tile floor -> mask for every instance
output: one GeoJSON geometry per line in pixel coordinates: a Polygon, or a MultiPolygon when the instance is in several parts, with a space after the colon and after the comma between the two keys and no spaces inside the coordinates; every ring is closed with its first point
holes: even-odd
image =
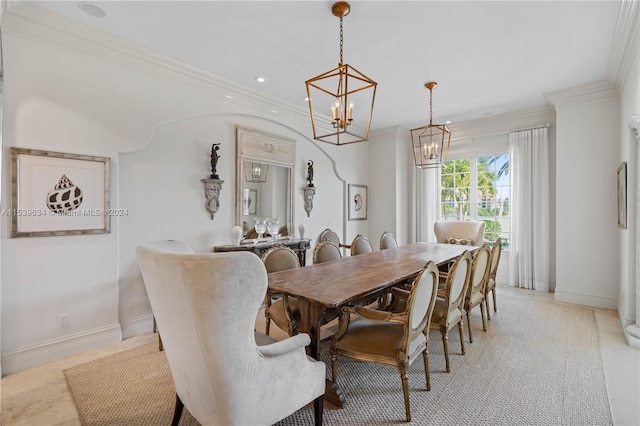
{"type": "MultiPolygon", "coordinates": [[[[0,391],[1,424],[5,426],[23,426],[80,425],[78,417],[66,385],[63,373],[64,369],[143,344],[157,340],[157,336],[152,333],[131,338],[107,347],[69,357],[8,375],[0,381],[0,391]]],[[[626,345],[621,326],[616,311],[595,309],[596,320],[600,335],[600,348],[614,424],[621,426],[640,426],[640,351],[626,345]]],[[[513,295],[530,298],[555,304],[552,293],[543,293],[500,286],[498,292],[508,292],[513,295]]]]}

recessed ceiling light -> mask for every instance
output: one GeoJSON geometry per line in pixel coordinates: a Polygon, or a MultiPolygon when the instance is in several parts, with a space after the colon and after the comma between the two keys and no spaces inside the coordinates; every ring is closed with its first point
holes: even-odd
{"type": "Polygon", "coordinates": [[[80,2],[78,5],[81,10],[85,13],[91,16],[98,18],[103,18],[107,16],[107,15],[106,11],[99,7],[93,4],[86,2],[80,2]]]}
{"type": "Polygon", "coordinates": [[[230,95],[225,95],[225,98],[230,99],[235,99],[230,95]]]}
{"type": "Polygon", "coordinates": [[[309,97],[305,97],[304,100],[308,102],[309,102],[310,98],[309,97]]]}
{"type": "Polygon", "coordinates": [[[447,120],[446,122],[445,120],[445,124],[450,124],[451,122],[451,120],[447,120]]]}
{"type": "Polygon", "coordinates": [[[278,111],[276,110],[271,110],[272,113],[278,113],[278,111]]]}
{"type": "Polygon", "coordinates": [[[262,76],[259,76],[255,78],[259,83],[263,83],[267,81],[267,79],[266,78],[262,76]]]}

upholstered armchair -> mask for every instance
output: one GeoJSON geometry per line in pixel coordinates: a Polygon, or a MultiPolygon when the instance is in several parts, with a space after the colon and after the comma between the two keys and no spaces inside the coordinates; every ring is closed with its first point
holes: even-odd
{"type": "Polygon", "coordinates": [[[334,383],[337,378],[337,366],[338,356],[348,357],[359,361],[390,365],[397,367],[400,373],[404,397],[406,420],[411,421],[407,368],[422,355],[424,363],[427,390],[430,390],[430,380],[428,355],[429,327],[435,302],[438,278],[438,270],[433,262],[429,262],[420,273],[410,290],[392,289],[398,296],[406,300],[406,310],[396,313],[372,309],[365,307],[343,307],[343,313],[341,317],[338,332],[333,336],[331,344],[332,376],[334,383]]]}
{"type": "Polygon", "coordinates": [[[163,336],[164,347],[176,390],[176,408],[172,424],[177,425],[184,405],[201,425],[270,425],[290,415],[313,400],[317,424],[321,424],[326,369],[324,363],[313,360],[306,355],[305,347],[310,341],[308,334],[300,334],[277,342],[264,335],[257,337],[254,331],[256,317],[267,290],[267,272],[260,258],[249,252],[209,253],[195,254],[187,251],[184,244],[164,242],[140,246],[136,249],[140,268],[152,309],[163,336]]]}
{"type": "Polygon", "coordinates": [[[434,233],[438,243],[443,243],[458,244],[476,246],[481,246],[484,241],[484,234],[486,223],[479,221],[436,221],[434,224],[434,233]]]}

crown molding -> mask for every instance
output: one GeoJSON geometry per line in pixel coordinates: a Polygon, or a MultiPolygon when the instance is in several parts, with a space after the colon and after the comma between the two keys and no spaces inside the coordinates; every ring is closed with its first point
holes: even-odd
{"type": "Polygon", "coordinates": [[[555,124],[555,110],[551,107],[542,107],[510,113],[470,120],[465,122],[455,123],[448,126],[451,132],[451,141],[488,136],[507,133],[523,128],[535,125],[555,124]]]}
{"type": "Polygon", "coordinates": [[[569,108],[588,104],[618,99],[619,95],[618,90],[609,81],[600,82],[577,86],[552,92],[545,93],[544,96],[548,103],[555,106],[556,110],[565,108],[569,108]]]}
{"type": "Polygon", "coordinates": [[[614,83],[616,88],[621,91],[624,86],[627,76],[634,62],[638,60],[638,53],[640,50],[640,3],[635,0],[629,1],[622,1],[619,11],[606,71],[606,79],[614,83]]]}
{"type": "Polygon", "coordinates": [[[143,73],[189,89],[209,97],[262,112],[272,118],[276,109],[278,116],[294,125],[309,127],[309,110],[297,105],[188,64],[153,50],[70,19],[29,2],[21,2],[2,17],[2,33],[10,34],[100,61],[104,61],[123,69],[143,73]]]}

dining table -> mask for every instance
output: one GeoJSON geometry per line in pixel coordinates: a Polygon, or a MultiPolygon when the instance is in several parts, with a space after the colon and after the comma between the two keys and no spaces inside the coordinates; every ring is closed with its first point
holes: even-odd
{"type": "MultiPolygon", "coordinates": [[[[320,330],[325,321],[326,311],[339,309],[343,306],[373,302],[388,291],[390,287],[414,278],[430,260],[440,266],[452,262],[466,250],[473,251],[479,247],[437,243],[420,242],[307,266],[269,273],[268,278],[268,288],[274,293],[284,293],[297,298],[300,314],[300,332],[309,334],[311,341],[308,350],[309,355],[319,361],[321,353],[320,348],[321,341],[320,330]]],[[[343,407],[345,398],[336,384],[327,379],[325,400],[338,407],[343,407]]]]}

